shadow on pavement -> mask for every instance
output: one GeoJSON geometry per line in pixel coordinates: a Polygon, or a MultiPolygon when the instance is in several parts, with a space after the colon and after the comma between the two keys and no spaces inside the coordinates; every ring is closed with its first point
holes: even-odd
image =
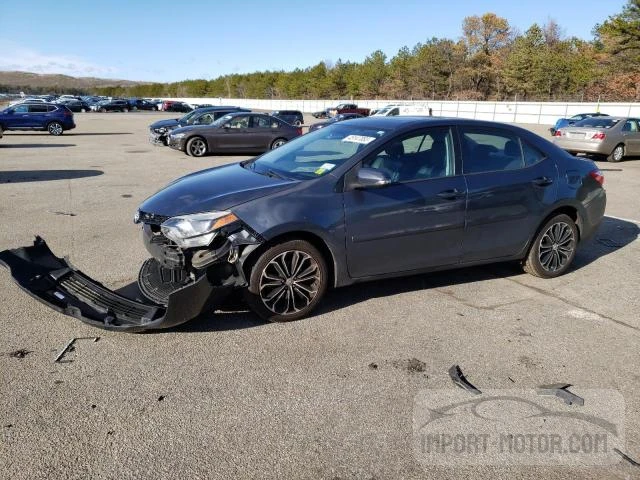
{"type": "Polygon", "coordinates": [[[58,180],[75,179],[102,175],[104,172],[100,170],[25,170],[23,171],[0,171],[0,184],[7,183],[13,183],[36,182],[58,180]]]}
{"type": "Polygon", "coordinates": [[[2,143],[4,144],[0,144],[0,149],[9,148],[9,149],[16,148],[50,148],[71,147],[75,147],[77,144],[39,144],[35,143],[25,144],[16,144],[12,145],[2,143]]]}
{"type": "MultiPolygon", "coordinates": [[[[439,288],[480,281],[522,275],[523,271],[518,262],[512,261],[409,276],[357,284],[329,291],[318,308],[307,321],[313,321],[313,316],[324,314],[375,298],[382,298],[409,292],[439,288]]],[[[582,244],[573,263],[572,272],[624,247],[637,239],[640,233],[640,227],[633,223],[609,217],[605,217],[600,228],[593,238],[582,244]]],[[[169,332],[199,332],[222,331],[249,328],[268,324],[247,309],[239,294],[231,297],[220,307],[218,312],[203,315],[180,326],[167,330],[169,332]]],[[[142,296],[135,282],[116,291],[127,297],[142,300],[142,296]]]]}
{"type": "MultiPolygon", "coordinates": [[[[132,132],[97,132],[93,133],[89,132],[75,133],[68,131],[64,133],[64,137],[71,136],[100,136],[123,135],[132,135],[132,132]]],[[[14,136],[43,136],[52,137],[48,132],[28,132],[24,133],[4,132],[7,137],[14,136]]]]}

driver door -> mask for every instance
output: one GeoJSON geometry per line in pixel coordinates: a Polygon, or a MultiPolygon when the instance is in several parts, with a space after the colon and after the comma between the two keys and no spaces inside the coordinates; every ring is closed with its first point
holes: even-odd
{"type": "Polygon", "coordinates": [[[233,117],[226,123],[227,127],[222,126],[219,130],[218,145],[220,150],[241,151],[247,148],[246,143],[247,132],[249,131],[250,115],[240,115],[233,117]]]}
{"type": "MultiPolygon", "coordinates": [[[[344,196],[346,226],[347,262],[350,275],[355,278],[418,270],[433,267],[456,264],[460,261],[465,222],[466,196],[465,178],[460,173],[459,157],[454,147],[454,131],[449,127],[431,127],[412,132],[390,141],[363,161],[362,166],[378,169],[386,174],[391,180],[390,184],[380,187],[346,189],[344,196]]],[[[359,166],[347,175],[357,176],[359,166]]]]}

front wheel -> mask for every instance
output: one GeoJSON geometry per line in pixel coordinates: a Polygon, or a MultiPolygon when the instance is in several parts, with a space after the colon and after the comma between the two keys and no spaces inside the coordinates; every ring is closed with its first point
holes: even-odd
{"type": "Polygon", "coordinates": [[[620,144],[614,148],[614,149],[611,154],[606,158],[610,162],[615,162],[615,163],[619,162],[623,159],[624,155],[624,145],[620,144]]]}
{"type": "Polygon", "coordinates": [[[62,135],[64,130],[62,125],[58,122],[52,122],[48,124],[47,129],[50,135],[58,136],[62,135]]]}
{"type": "Polygon", "coordinates": [[[270,145],[271,150],[275,149],[287,143],[287,140],[283,138],[278,138],[272,142],[271,147],[270,145]]]}
{"type": "Polygon", "coordinates": [[[543,278],[554,278],[565,273],[575,257],[578,241],[578,231],[574,221],[568,216],[564,214],[559,214],[548,220],[538,233],[530,249],[523,266],[524,270],[529,274],[543,278]]]}
{"type": "Polygon", "coordinates": [[[318,304],[326,291],[328,282],[328,273],[326,263],[322,255],[313,245],[303,240],[291,240],[271,247],[261,255],[251,269],[249,285],[244,291],[245,300],[252,311],[265,320],[273,322],[283,322],[297,320],[307,316],[318,304]]]}
{"type": "Polygon", "coordinates": [[[200,137],[195,137],[190,139],[187,143],[185,150],[186,153],[194,157],[200,157],[204,156],[207,152],[207,145],[204,139],[200,137]]]}

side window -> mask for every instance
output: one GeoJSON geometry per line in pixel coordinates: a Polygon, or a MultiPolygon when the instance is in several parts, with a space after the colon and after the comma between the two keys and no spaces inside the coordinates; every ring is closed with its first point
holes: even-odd
{"type": "Polygon", "coordinates": [[[28,105],[19,105],[14,108],[14,113],[27,113],[28,111],[28,105]]]}
{"type": "Polygon", "coordinates": [[[525,166],[519,138],[514,134],[505,130],[487,128],[462,126],[461,130],[463,155],[463,170],[465,174],[519,169],[525,166]]]}
{"type": "Polygon", "coordinates": [[[433,127],[409,134],[391,141],[363,161],[363,166],[381,170],[389,176],[393,182],[404,182],[416,180],[423,180],[454,175],[454,151],[452,134],[450,127],[433,127]],[[429,144],[429,148],[423,148],[424,144],[429,144]]]}
{"type": "Polygon", "coordinates": [[[47,105],[30,105],[29,108],[29,112],[34,113],[46,113],[47,111],[47,105]]]}
{"type": "Polygon", "coordinates": [[[388,116],[398,116],[399,114],[399,110],[398,108],[394,108],[389,112],[388,116]]]}
{"type": "Polygon", "coordinates": [[[52,112],[57,110],[57,107],[53,106],[54,105],[51,105],[47,106],[47,112],[52,112]]]}
{"type": "Polygon", "coordinates": [[[546,155],[536,148],[530,145],[526,141],[521,141],[522,149],[524,160],[525,167],[531,166],[545,159],[546,155]]]}
{"type": "Polygon", "coordinates": [[[638,130],[638,126],[635,120],[630,119],[625,122],[625,123],[622,130],[626,132],[637,132],[638,130]]]}
{"type": "Polygon", "coordinates": [[[258,116],[254,116],[253,119],[253,127],[256,128],[271,128],[272,123],[277,123],[276,119],[266,117],[258,116]]]}
{"type": "Polygon", "coordinates": [[[232,118],[229,122],[230,128],[242,129],[243,128],[248,128],[249,122],[249,117],[247,116],[237,116],[232,118]]]}

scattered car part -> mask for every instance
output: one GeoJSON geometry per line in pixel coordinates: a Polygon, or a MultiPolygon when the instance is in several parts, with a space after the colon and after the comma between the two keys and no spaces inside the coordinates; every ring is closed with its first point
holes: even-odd
{"type": "Polygon", "coordinates": [[[570,405],[577,404],[575,405],[584,406],[584,399],[573,393],[567,389],[573,385],[567,384],[557,383],[559,384],[554,384],[539,386],[537,390],[537,395],[552,396],[556,396],[564,401],[565,404],[570,405]]]}
{"type": "Polygon", "coordinates": [[[481,391],[467,380],[461,369],[459,365],[455,364],[450,368],[448,372],[450,377],[454,383],[461,388],[468,391],[474,395],[478,395],[482,393],[481,391]]]}
{"type": "Polygon", "coordinates": [[[111,291],[74,268],[69,262],[54,255],[42,238],[36,237],[34,245],[0,252],[0,263],[10,269],[14,280],[21,288],[34,297],[60,313],[74,317],[90,325],[108,330],[132,332],[173,327],[192,319],[210,308],[211,303],[224,299],[230,291],[231,286],[213,285],[205,275],[185,287],[171,293],[166,307],[132,300],[111,291]]]}
{"type": "Polygon", "coordinates": [[[623,458],[626,461],[632,465],[636,467],[640,467],[640,462],[637,461],[633,459],[626,454],[621,451],[617,448],[613,448],[613,451],[623,458]]]}
{"type": "Polygon", "coordinates": [[[99,341],[100,337],[73,337],[58,354],[54,360],[54,363],[60,363],[67,353],[74,350],[74,346],[76,341],[81,340],[92,340],[95,344],[95,342],[99,341]]]}

